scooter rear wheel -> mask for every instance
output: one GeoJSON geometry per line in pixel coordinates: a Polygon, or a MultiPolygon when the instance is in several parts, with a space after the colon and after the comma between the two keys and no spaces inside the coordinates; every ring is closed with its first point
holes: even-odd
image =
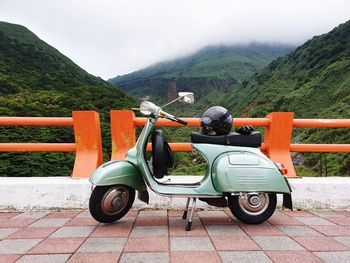
{"type": "Polygon", "coordinates": [[[240,195],[228,195],[228,204],[231,211],[234,216],[241,221],[247,224],[259,224],[265,221],[271,217],[274,212],[276,208],[277,200],[276,194],[274,193],[266,194],[268,193],[250,193],[252,194],[240,195]]]}
{"type": "Polygon", "coordinates": [[[134,201],[135,197],[135,190],[125,185],[112,185],[110,186],[97,186],[93,191],[90,197],[89,205],[89,209],[91,214],[94,219],[102,223],[111,223],[116,221],[122,218],[130,209],[134,201]]]}

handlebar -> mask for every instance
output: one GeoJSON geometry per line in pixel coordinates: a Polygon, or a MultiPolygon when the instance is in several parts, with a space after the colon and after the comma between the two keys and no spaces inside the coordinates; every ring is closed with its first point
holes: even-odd
{"type": "Polygon", "coordinates": [[[160,115],[161,117],[169,119],[169,120],[177,122],[183,125],[187,125],[188,123],[188,122],[182,119],[176,117],[166,112],[162,111],[160,111],[160,115]]]}

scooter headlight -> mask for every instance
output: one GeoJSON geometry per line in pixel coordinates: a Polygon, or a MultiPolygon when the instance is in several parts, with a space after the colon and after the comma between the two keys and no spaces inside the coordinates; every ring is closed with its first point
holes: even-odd
{"type": "Polygon", "coordinates": [[[140,105],[140,112],[145,115],[148,116],[150,116],[152,113],[152,106],[149,102],[145,101],[142,101],[140,105]]]}

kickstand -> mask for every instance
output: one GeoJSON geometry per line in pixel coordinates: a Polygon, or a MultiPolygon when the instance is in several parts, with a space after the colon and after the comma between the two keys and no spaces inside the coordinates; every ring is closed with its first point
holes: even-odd
{"type": "Polygon", "coordinates": [[[190,217],[189,217],[187,225],[185,228],[186,231],[190,231],[192,226],[192,224],[193,214],[196,208],[196,198],[193,198],[192,206],[191,211],[190,217]]]}
{"type": "Polygon", "coordinates": [[[184,221],[187,217],[188,210],[190,199],[191,198],[187,198],[186,206],[184,211],[182,219],[184,219],[184,221]]]}

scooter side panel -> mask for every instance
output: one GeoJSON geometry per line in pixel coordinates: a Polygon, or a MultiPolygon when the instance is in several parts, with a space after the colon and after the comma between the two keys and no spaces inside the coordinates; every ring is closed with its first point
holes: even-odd
{"type": "Polygon", "coordinates": [[[244,149],[244,151],[234,151],[225,153],[219,156],[214,162],[212,172],[213,183],[216,190],[223,192],[267,192],[286,193],[290,193],[290,189],[283,175],[279,171],[272,161],[267,158],[253,152],[249,152],[249,149],[244,149]]]}
{"type": "Polygon", "coordinates": [[[127,161],[110,161],[100,166],[93,174],[90,178],[90,182],[95,185],[102,186],[108,185],[121,184],[129,186],[139,191],[145,191],[147,188],[142,177],[140,172],[137,167],[136,167],[131,163],[127,161]]]}

